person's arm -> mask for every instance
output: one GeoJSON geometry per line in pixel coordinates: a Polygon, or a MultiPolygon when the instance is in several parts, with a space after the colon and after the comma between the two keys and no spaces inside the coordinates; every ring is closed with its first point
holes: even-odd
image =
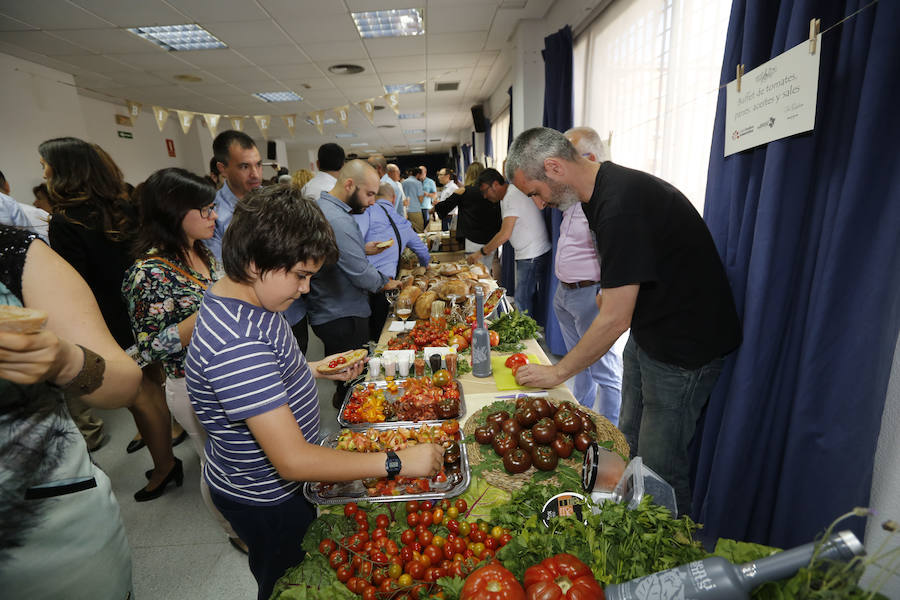
{"type": "Polygon", "coordinates": [[[442,218],[446,218],[453,209],[457,207],[460,201],[461,195],[454,192],[451,192],[434,207],[435,212],[442,218]]]}
{"type": "Polygon", "coordinates": [[[329,379],[339,381],[348,381],[357,377],[362,373],[366,360],[361,361],[344,370],[337,373],[325,374],[318,371],[319,366],[327,366],[330,362],[344,353],[336,353],[317,361],[309,361],[308,363],[312,373],[315,378],[329,379]]]}
{"type": "Polygon", "coordinates": [[[497,234],[487,243],[483,247],[479,252],[475,252],[467,256],[467,262],[473,264],[481,259],[485,256],[489,255],[504,244],[510,237],[518,217],[514,216],[509,216],[502,219],[501,227],[497,234]]]}
{"type": "MultiPolygon", "coordinates": [[[[246,420],[248,426],[268,458],[283,479],[294,481],[349,481],[372,477],[382,477],[386,475],[385,463],[386,453],[364,453],[344,451],[328,448],[307,442],[289,407],[285,404],[246,420]]],[[[401,461],[401,477],[428,477],[439,471],[443,463],[443,448],[435,444],[417,444],[396,452],[401,461]]]]}
{"type": "Polygon", "coordinates": [[[403,246],[411,248],[416,255],[421,266],[427,266],[431,261],[430,254],[425,244],[420,237],[416,234],[408,220],[396,224],[399,229],[402,240],[403,246]]]}
{"type": "Polygon", "coordinates": [[[358,228],[353,232],[344,230],[342,226],[333,227],[339,250],[337,266],[349,279],[356,287],[371,292],[376,292],[382,289],[389,289],[388,285],[391,280],[376,269],[366,258],[365,249],[358,228]]]}
{"type": "Polygon", "coordinates": [[[48,314],[47,325],[41,333],[28,335],[0,334],[0,377],[21,383],[31,383],[44,380],[63,386],[71,382],[84,366],[84,353],[74,344],[79,344],[101,356],[105,362],[102,384],[97,390],[81,397],[90,405],[105,408],[114,408],[130,405],[136,394],[141,380],[141,373],[135,362],[119,347],[108,330],[93,295],[85,282],[69,264],[41,242],[33,242],[28,249],[22,279],[23,302],[26,307],[43,310],[48,314]],[[16,359],[9,364],[10,354],[16,359]]]}
{"type": "Polygon", "coordinates": [[[4,194],[0,193],[0,224],[16,226],[37,233],[34,228],[28,216],[17,201],[11,197],[4,194]]]}
{"type": "Polygon", "coordinates": [[[516,381],[521,385],[543,388],[552,388],[587,368],[601,358],[629,327],[640,285],[634,284],[602,290],[603,297],[598,314],[580,341],[555,365],[524,365],[516,372],[516,381]]]}

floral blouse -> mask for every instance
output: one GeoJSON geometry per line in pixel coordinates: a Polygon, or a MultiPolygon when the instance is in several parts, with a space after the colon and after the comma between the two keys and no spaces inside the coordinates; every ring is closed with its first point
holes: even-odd
{"type": "MultiPolygon", "coordinates": [[[[169,378],[183,378],[185,374],[183,365],[187,350],[181,343],[177,327],[179,323],[192,315],[199,309],[205,290],[202,286],[153,256],[156,252],[152,249],[146,257],[135,262],[126,274],[121,291],[127,304],[132,326],[141,358],[148,363],[161,361],[169,378]]],[[[210,256],[210,278],[205,277],[173,257],[164,257],[168,262],[194,277],[208,287],[218,279],[218,263],[210,256]]]]}

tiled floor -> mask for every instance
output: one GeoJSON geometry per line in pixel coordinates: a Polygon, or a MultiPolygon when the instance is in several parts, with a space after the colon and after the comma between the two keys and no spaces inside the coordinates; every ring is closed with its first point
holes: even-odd
{"type": "MultiPolygon", "coordinates": [[[[199,492],[199,460],[189,440],[175,448],[175,454],[184,462],[185,478],[184,485],[178,489],[170,485],[165,494],[156,500],[140,503],[133,501],[133,493],[146,483],[144,471],[153,466],[146,448],[134,454],[127,454],[124,449],[136,430],[129,411],[122,409],[113,411],[96,411],[105,422],[105,431],[111,435],[111,440],[92,456],[97,464],[109,475],[120,506],[133,557],[133,577],[136,600],[166,600],[247,599],[256,597],[256,585],[247,565],[246,556],[233,548],[224,533],[208,512],[199,492]]],[[[337,429],[336,412],[331,405],[332,383],[320,380],[321,418],[323,433],[337,429]]],[[[323,357],[322,343],[311,332],[308,355],[314,360],[323,357]]]]}

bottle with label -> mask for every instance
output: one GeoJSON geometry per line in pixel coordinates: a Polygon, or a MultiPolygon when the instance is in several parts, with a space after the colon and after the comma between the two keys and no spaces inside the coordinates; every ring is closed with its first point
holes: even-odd
{"type": "Polygon", "coordinates": [[[484,294],[481,286],[476,286],[475,291],[476,315],[476,327],[473,332],[471,346],[472,368],[472,374],[477,377],[490,377],[492,374],[492,368],[490,358],[490,340],[489,333],[484,323],[484,294]]]}
{"type": "MultiPolygon", "coordinates": [[[[737,600],[748,599],[753,589],[767,582],[787,578],[809,564],[815,551],[816,543],[810,543],[793,549],[777,553],[743,565],[735,565],[721,557],[711,557],[620,584],[608,586],[605,590],[606,600],[737,600]]],[[[847,561],[864,552],[863,546],[851,531],[841,531],[824,542],[816,558],[847,561]]]]}

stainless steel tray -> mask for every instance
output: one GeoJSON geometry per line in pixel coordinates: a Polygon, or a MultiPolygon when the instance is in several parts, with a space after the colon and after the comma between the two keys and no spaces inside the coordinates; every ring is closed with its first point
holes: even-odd
{"type": "MultiPolygon", "coordinates": [[[[398,427],[414,427],[420,424],[431,424],[440,423],[447,419],[440,419],[416,421],[388,421],[377,423],[364,422],[356,423],[351,423],[343,419],[344,412],[352,396],[353,388],[350,386],[338,412],[337,417],[338,423],[343,427],[354,429],[365,428],[377,425],[388,425],[398,427]]],[[[459,415],[453,418],[460,420],[466,415],[466,407],[464,394],[462,385],[457,378],[455,381],[460,394],[459,415]]],[[[360,383],[367,385],[373,382],[377,388],[386,388],[388,383],[386,380],[377,380],[373,381],[361,381],[360,383]]],[[[398,400],[403,394],[397,395],[386,393],[386,400],[398,400]]],[[[395,378],[394,381],[399,384],[405,382],[407,378],[395,378]]]]}
{"type": "MultiPolygon", "coordinates": [[[[381,502],[398,502],[410,500],[431,500],[455,497],[461,494],[468,488],[471,478],[467,454],[466,445],[461,441],[463,436],[460,428],[460,479],[454,483],[448,478],[446,486],[436,489],[432,483],[432,489],[428,492],[417,494],[403,494],[387,496],[368,496],[366,489],[360,480],[335,484],[330,495],[322,495],[317,488],[320,482],[306,482],[303,486],[303,493],[307,500],[314,504],[325,505],[335,505],[358,501],[381,502]]],[[[336,445],[340,432],[336,432],[328,436],[319,443],[324,446],[332,447],[336,445]]],[[[394,423],[384,423],[382,424],[370,425],[365,428],[381,429],[388,430],[407,426],[394,423]]],[[[416,423],[413,428],[426,424],[425,422],[416,423]]]]}

